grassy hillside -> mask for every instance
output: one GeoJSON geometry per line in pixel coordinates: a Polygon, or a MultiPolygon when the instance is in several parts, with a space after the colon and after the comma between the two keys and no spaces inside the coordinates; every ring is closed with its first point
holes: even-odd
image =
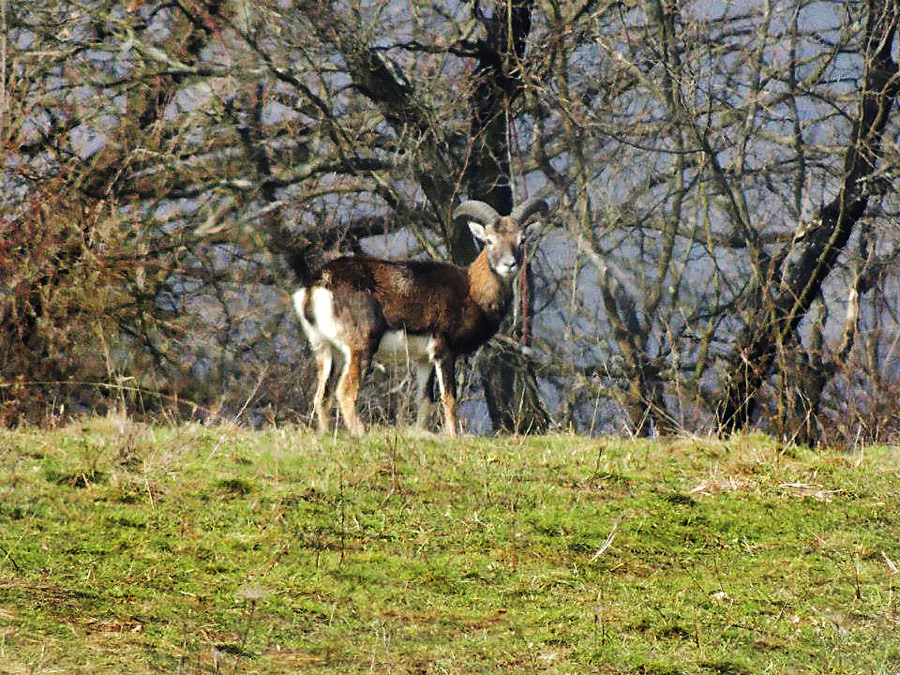
{"type": "Polygon", "coordinates": [[[361,440],[319,438],[297,429],[262,431],[194,426],[155,428],[114,419],[89,421],[54,431],[0,431],[0,673],[102,672],[529,673],[900,673],[897,567],[900,563],[900,449],[890,446],[814,452],[779,445],[766,437],[742,437],[728,443],[696,438],[657,443],[561,436],[448,441],[382,429],[361,440]]]}

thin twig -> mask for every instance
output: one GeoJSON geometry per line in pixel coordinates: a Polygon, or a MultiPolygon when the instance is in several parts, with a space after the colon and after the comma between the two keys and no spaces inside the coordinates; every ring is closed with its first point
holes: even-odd
{"type": "Polygon", "coordinates": [[[618,516],[613,523],[611,531],[604,543],[596,553],[590,558],[589,562],[594,562],[609,549],[612,544],[615,537],[620,518],[618,516]]]}
{"type": "Polygon", "coordinates": [[[5,553],[5,559],[8,559],[12,564],[16,571],[21,572],[22,568],[17,564],[15,560],[12,556],[11,553],[1,546],[0,547],[0,552],[5,553]]]}
{"type": "Polygon", "coordinates": [[[248,396],[243,405],[233,418],[233,422],[236,423],[240,418],[249,406],[254,397],[255,397],[268,373],[269,366],[266,365],[259,377],[252,391],[248,396]]]}

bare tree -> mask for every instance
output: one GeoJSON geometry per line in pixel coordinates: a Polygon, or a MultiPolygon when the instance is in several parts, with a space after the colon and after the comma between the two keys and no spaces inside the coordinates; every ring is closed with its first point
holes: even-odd
{"type": "MultiPolygon", "coordinates": [[[[307,419],[314,372],[285,298],[293,283],[338,250],[471,261],[477,250],[465,226],[449,217],[462,198],[479,198],[506,212],[514,199],[542,196],[555,205],[553,223],[532,253],[515,322],[477,356],[490,424],[496,429],[543,430],[555,420],[578,430],[644,434],[739,429],[749,424],[814,441],[833,430],[870,429],[874,438],[900,426],[896,410],[898,317],[897,196],[890,187],[899,158],[891,112],[896,85],[891,55],[896,19],[894,0],[859,3],[728,3],[592,0],[418,3],[190,1],[129,3],[100,0],[88,3],[6,3],[3,45],[3,173],[1,273],[9,293],[0,298],[4,388],[9,411],[31,381],[65,383],[32,390],[51,402],[73,392],[71,404],[100,408],[100,391],[141,391],[145,401],[177,400],[181,411],[307,419]],[[28,370],[76,334],[95,359],[76,359],[55,372],[28,370]],[[840,406],[859,400],[850,416],[840,406]]],[[[387,417],[406,414],[395,396],[366,396],[387,417]]],[[[402,373],[371,377],[377,387],[395,388],[402,373]]]]}
{"type": "MultiPolygon", "coordinates": [[[[839,240],[824,236],[833,257],[827,265],[804,265],[794,232],[817,220],[812,206],[817,196],[831,194],[834,177],[857,191],[884,200],[883,180],[846,181],[848,174],[839,167],[842,146],[864,172],[852,126],[855,93],[847,75],[867,69],[873,44],[890,58],[891,20],[869,19],[881,40],[861,41],[855,14],[812,12],[808,3],[710,8],[694,3],[645,3],[627,10],[616,4],[594,3],[558,9],[544,43],[534,51],[545,55],[550,80],[532,82],[537,127],[531,161],[561,192],[580,251],[573,264],[580,278],[593,267],[593,278],[572,286],[579,295],[559,305],[586,314],[590,304],[580,294],[594,292],[608,323],[596,348],[589,347],[597,325],[565,319],[573,341],[572,397],[584,402],[611,392],[626,411],[631,432],[726,424],[727,408],[756,398],[776,363],[774,353],[786,345],[782,364],[786,367],[800,339],[819,339],[818,358],[835,363],[826,353],[847,354],[852,348],[858,305],[840,322],[838,286],[822,286],[840,253],[839,240]],[[780,289],[792,327],[774,337],[765,320],[780,289]],[[818,314],[830,324],[813,330],[801,321],[817,297],[834,311],[818,314]],[[834,317],[847,329],[833,351],[824,341],[836,333],[834,317]],[[762,339],[751,354],[743,325],[762,339]],[[802,270],[826,274],[808,288],[802,270]],[[731,382],[751,383],[752,395],[732,388],[731,382]]],[[[887,74],[877,84],[880,129],[863,120],[863,137],[874,151],[891,107],[883,105],[893,96],[892,68],[882,60],[876,70],[887,74]]],[[[777,399],[798,398],[800,379],[772,379],[777,399]]],[[[865,270],[876,268],[861,261],[852,292],[869,291],[865,270]]],[[[877,260],[891,259],[891,234],[882,240],[877,260]]],[[[876,3],[869,16],[880,17],[886,9],[876,3]]]]}
{"type": "MultiPolygon", "coordinates": [[[[718,415],[721,428],[728,433],[747,425],[756,406],[759,387],[773,366],[779,349],[784,343],[792,340],[798,325],[805,317],[859,221],[863,218],[871,195],[884,190],[884,170],[880,165],[882,139],[900,84],[897,65],[891,57],[897,24],[900,19],[900,7],[890,0],[870,0],[864,43],[865,72],[862,81],[857,116],[844,160],[842,181],[838,195],[798,228],[791,243],[772,264],[772,273],[766,284],[752,295],[755,305],[749,314],[748,325],[738,337],[730,358],[718,415]]],[[[822,387],[825,372],[819,363],[808,362],[815,384],[806,388],[812,392],[822,387]]],[[[861,286],[858,280],[851,292],[858,294],[861,286]]],[[[845,329],[845,341],[853,333],[845,329]]]]}

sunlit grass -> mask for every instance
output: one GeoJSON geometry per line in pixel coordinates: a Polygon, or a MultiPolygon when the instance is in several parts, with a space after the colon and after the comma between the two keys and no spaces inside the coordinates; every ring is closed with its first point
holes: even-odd
{"type": "Polygon", "coordinates": [[[897,569],[900,559],[898,448],[866,446],[847,453],[785,447],[764,436],[743,436],[730,441],[687,437],[661,443],[570,436],[446,439],[384,428],[356,441],[343,436],[327,438],[290,428],[261,431],[206,426],[151,427],[112,417],[52,430],[0,431],[0,672],[351,672],[896,673],[900,668],[897,634],[897,569]]]}

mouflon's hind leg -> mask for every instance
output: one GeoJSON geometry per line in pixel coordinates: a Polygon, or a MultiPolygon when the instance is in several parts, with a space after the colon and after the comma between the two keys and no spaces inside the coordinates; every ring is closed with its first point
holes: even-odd
{"type": "Polygon", "coordinates": [[[451,355],[446,355],[436,360],[436,372],[444,415],[444,429],[446,434],[452,437],[457,437],[456,398],[455,365],[455,358],[451,355]]]}
{"type": "Polygon", "coordinates": [[[357,408],[357,401],[361,380],[367,360],[363,351],[357,350],[348,350],[345,361],[343,370],[337,385],[336,396],[345,424],[350,434],[354,436],[360,436],[364,431],[364,427],[358,415],[357,408]]]}
{"type": "Polygon", "coordinates": [[[334,349],[326,332],[334,333],[333,312],[330,294],[323,289],[302,287],[293,296],[295,309],[314,356],[317,368],[317,382],[313,402],[313,411],[316,418],[319,433],[327,433],[330,426],[331,389],[334,359],[334,349]]]}
{"type": "Polygon", "coordinates": [[[334,357],[332,350],[329,346],[324,345],[314,351],[317,367],[317,385],[314,397],[314,410],[317,420],[318,432],[322,434],[328,433],[330,426],[330,411],[332,403],[332,376],[334,357]]]}

